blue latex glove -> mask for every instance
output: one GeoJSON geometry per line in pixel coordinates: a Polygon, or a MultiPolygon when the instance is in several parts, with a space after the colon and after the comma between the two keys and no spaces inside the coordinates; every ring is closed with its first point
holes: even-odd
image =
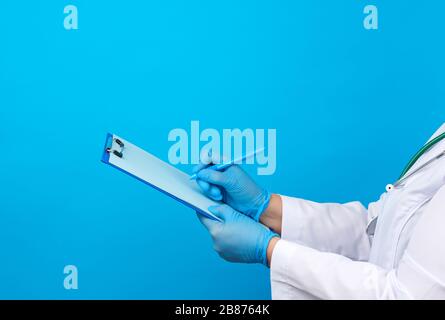
{"type": "Polygon", "coordinates": [[[192,171],[197,174],[197,182],[199,186],[206,195],[211,198],[218,201],[223,201],[233,208],[259,222],[260,216],[267,207],[270,200],[270,193],[256,184],[250,176],[238,165],[233,165],[227,168],[223,171],[217,171],[210,169],[206,169],[213,163],[197,165],[192,171]]]}
{"type": "Polygon", "coordinates": [[[260,223],[256,222],[250,218],[236,211],[227,205],[209,206],[209,211],[220,218],[222,222],[210,219],[198,214],[198,217],[202,223],[208,230],[213,240],[214,248],[217,253],[224,259],[231,262],[254,263],[261,263],[267,266],[267,248],[270,240],[278,235],[260,223]]]}

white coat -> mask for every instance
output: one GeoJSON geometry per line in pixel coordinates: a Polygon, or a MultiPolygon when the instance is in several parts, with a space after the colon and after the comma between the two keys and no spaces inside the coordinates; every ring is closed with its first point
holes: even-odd
{"type": "MultiPolygon", "coordinates": [[[[409,178],[403,185],[383,194],[378,201],[370,204],[367,209],[359,201],[344,204],[318,203],[300,199],[282,196],[283,206],[282,235],[273,252],[271,262],[271,283],[273,299],[445,299],[445,157],[442,157],[409,178]]],[[[445,150],[445,140],[442,140],[420,158],[408,173],[414,170],[445,150]]],[[[445,131],[445,123],[432,137],[439,135],[445,131]]]]}

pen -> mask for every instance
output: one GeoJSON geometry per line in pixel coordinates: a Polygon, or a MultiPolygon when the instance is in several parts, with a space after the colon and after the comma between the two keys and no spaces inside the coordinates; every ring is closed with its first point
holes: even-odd
{"type": "MultiPolygon", "coordinates": [[[[217,164],[209,167],[206,169],[210,169],[219,171],[223,170],[228,167],[235,163],[237,163],[242,162],[242,161],[252,157],[253,156],[262,151],[264,151],[264,148],[262,148],[255,150],[255,151],[243,156],[226,163],[217,164]]],[[[197,178],[197,173],[191,175],[190,180],[193,180],[197,178]]]]}

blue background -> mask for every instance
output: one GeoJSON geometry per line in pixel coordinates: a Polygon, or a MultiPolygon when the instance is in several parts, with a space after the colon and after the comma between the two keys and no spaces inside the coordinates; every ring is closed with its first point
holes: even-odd
{"type": "Polygon", "coordinates": [[[368,31],[363,28],[363,9],[370,1],[292,1],[203,1],[97,1],[2,1],[0,5],[0,298],[131,298],[135,299],[180,298],[270,298],[269,271],[262,266],[229,264],[220,259],[213,251],[209,237],[191,210],[99,161],[106,132],[114,132],[167,160],[169,130],[176,128],[189,128],[191,120],[200,120],[201,128],[277,128],[277,170],[275,175],[258,177],[258,181],[274,192],[317,200],[341,202],[359,199],[365,203],[377,199],[386,184],[396,178],[409,158],[445,119],[445,57],[443,16],[445,5],[443,1],[372,1],[379,7],[379,31],[368,31]],[[66,31],[63,27],[63,7],[72,3],[79,8],[79,31],[66,31]],[[73,264],[79,268],[79,289],[67,291],[63,286],[63,266],[73,264]]]}

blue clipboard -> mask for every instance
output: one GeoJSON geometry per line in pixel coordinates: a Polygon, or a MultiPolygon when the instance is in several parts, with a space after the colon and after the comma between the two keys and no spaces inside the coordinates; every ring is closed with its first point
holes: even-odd
{"type": "Polygon", "coordinates": [[[195,181],[191,180],[189,175],[174,167],[122,138],[108,132],[102,155],[101,161],[135,178],[180,202],[209,218],[220,221],[220,219],[207,210],[209,206],[221,204],[220,203],[210,199],[201,192],[195,181]]]}

